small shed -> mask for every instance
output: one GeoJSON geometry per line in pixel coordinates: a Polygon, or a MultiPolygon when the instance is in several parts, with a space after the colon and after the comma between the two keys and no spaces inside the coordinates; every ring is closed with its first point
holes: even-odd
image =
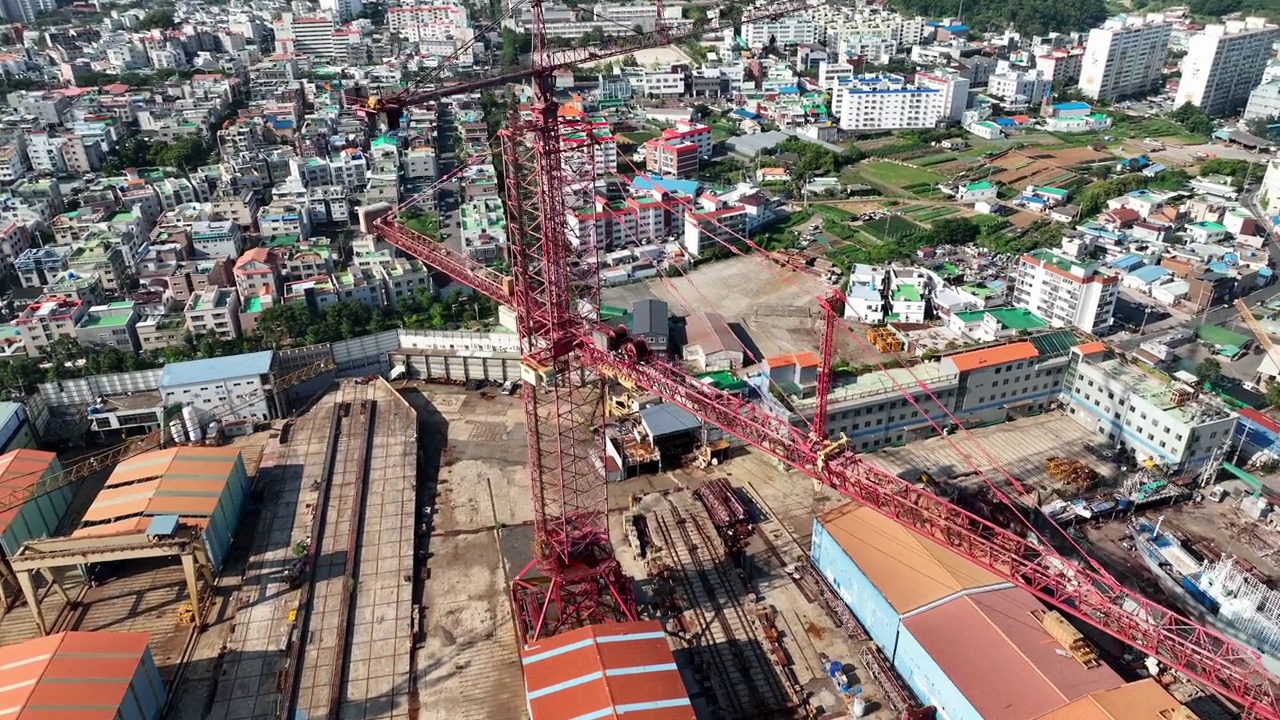
{"type": "Polygon", "coordinates": [[[686,435],[696,432],[702,427],[702,423],[697,417],[680,407],[666,402],[648,407],[640,411],[641,422],[650,438],[656,443],[663,440],[677,436],[686,435]]]}

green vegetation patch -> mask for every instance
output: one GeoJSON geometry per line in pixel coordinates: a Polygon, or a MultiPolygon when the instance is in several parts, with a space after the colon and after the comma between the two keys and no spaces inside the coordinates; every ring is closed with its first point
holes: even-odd
{"type": "Polygon", "coordinates": [[[894,163],[873,161],[864,163],[859,167],[860,174],[873,180],[902,189],[911,186],[940,183],[944,178],[940,175],[923,169],[901,165],[894,163]]]}

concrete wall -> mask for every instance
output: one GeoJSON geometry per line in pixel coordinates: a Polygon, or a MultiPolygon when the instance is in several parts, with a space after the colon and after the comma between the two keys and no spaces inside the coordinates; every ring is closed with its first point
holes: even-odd
{"type": "Polygon", "coordinates": [[[819,519],[815,518],[812,537],[811,552],[815,565],[866,629],[873,640],[881,647],[888,658],[893,658],[898,641],[900,618],[898,613],[850,558],[823,526],[819,519]]]}

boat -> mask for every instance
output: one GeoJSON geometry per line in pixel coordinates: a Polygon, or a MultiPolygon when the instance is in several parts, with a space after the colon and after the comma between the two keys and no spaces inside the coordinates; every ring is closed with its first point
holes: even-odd
{"type": "Polygon", "coordinates": [[[1265,668],[1273,674],[1280,674],[1280,593],[1264,585],[1228,556],[1214,560],[1202,557],[1184,545],[1181,539],[1144,519],[1136,519],[1129,524],[1129,532],[1139,554],[1165,593],[1180,605],[1187,614],[1198,623],[1209,626],[1241,645],[1259,652],[1265,668]]]}

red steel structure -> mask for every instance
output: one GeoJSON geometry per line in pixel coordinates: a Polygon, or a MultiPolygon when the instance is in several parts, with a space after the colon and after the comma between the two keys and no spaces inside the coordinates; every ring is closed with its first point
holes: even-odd
{"type": "MultiPolygon", "coordinates": [[[[613,554],[607,532],[600,403],[603,381],[610,379],[647,390],[738,437],[785,464],[978,563],[1064,611],[1205,683],[1244,706],[1252,716],[1280,720],[1280,704],[1257,654],[1038,544],[986,521],[867,462],[844,442],[827,440],[820,425],[810,433],[748,401],[708,387],[679,368],[650,356],[643,344],[593,320],[599,297],[594,280],[575,275],[565,225],[563,124],[551,95],[553,70],[586,60],[614,57],[663,42],[650,35],[611,47],[579,52],[577,61],[553,57],[545,43],[540,0],[534,0],[534,69],[432,90],[412,91],[367,106],[397,127],[401,111],[417,101],[528,79],[534,82],[535,100],[526,116],[514,116],[500,134],[513,274],[509,278],[475,264],[444,245],[404,227],[393,213],[376,221],[376,232],[391,244],[515,310],[523,349],[524,399],[528,430],[536,535],[533,561],[513,584],[512,599],[523,644],[574,627],[636,617],[634,598],[613,554]]],[[[825,298],[819,407],[824,407],[831,382],[831,357],[841,297],[838,291],[825,298]]],[[[804,5],[790,1],[770,9],[766,16],[782,15],[804,5]]]]}

